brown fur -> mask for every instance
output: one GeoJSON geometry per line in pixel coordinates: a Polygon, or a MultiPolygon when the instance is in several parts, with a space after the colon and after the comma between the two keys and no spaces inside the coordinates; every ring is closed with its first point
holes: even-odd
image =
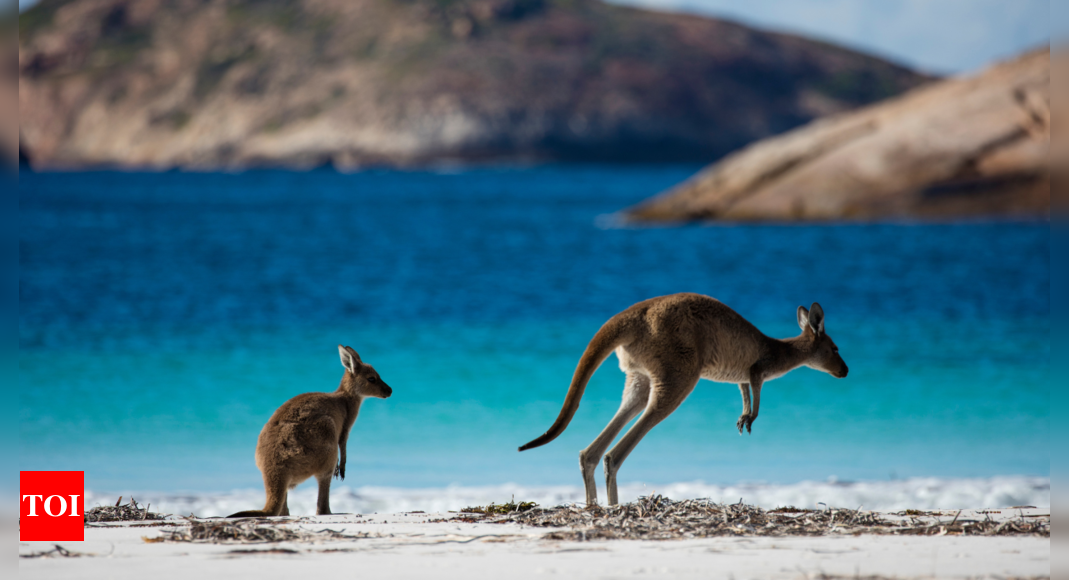
{"type": "Polygon", "coordinates": [[[344,479],[348,434],[357,417],[362,400],[367,397],[387,398],[393,393],[370,365],[363,364],[353,348],[339,345],[339,352],[345,371],[338,389],[334,393],[318,392],[306,393],[293,397],[276,410],[260,433],[255,458],[257,467],[262,471],[266,494],[264,509],[238,512],[227,517],[256,517],[289,515],[287,496],[289,490],[311,477],[315,477],[319,485],[317,515],[330,514],[329,489],[332,475],[344,479]]]}
{"type": "Polygon", "coordinates": [[[614,350],[627,377],[621,407],[606,428],[579,456],[589,506],[597,502],[593,470],[604,454],[608,502],[614,506],[618,500],[616,477],[618,469],[637,444],[651,429],[679,407],[700,379],[739,384],[743,400],[743,411],[736,425],[741,435],[744,428],[749,432],[758,412],[763,382],[776,378],[800,366],[808,366],[840,378],[847,376],[848,369],[832,339],[824,332],[823,309],[814,302],[811,311],[799,306],[797,316],[802,332],[799,336],[781,340],[768,337],[732,309],[713,298],[697,294],[684,293],[654,298],[636,304],[608,320],[595,335],[580,359],[559,416],[546,433],[521,447],[520,452],[549,443],[563,432],[576,412],[587,383],[598,367],[614,350]],[[641,414],[640,418],[609,453],[604,452],[627,423],[641,414]]]}

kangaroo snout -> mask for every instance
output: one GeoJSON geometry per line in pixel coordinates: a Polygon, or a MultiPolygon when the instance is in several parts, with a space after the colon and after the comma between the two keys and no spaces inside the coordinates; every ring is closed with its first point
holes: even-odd
{"type": "Polygon", "coordinates": [[[848,374],[849,370],[847,365],[844,363],[840,372],[834,375],[837,378],[846,378],[848,374]]]}
{"type": "Polygon", "coordinates": [[[381,398],[389,398],[392,394],[393,391],[392,388],[386,385],[383,385],[383,397],[381,398]]]}

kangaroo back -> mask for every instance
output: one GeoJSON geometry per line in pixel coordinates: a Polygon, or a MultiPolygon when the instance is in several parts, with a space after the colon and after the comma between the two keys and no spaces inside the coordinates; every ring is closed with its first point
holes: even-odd
{"type": "Polygon", "coordinates": [[[618,316],[612,318],[602,326],[592,339],[581,357],[574,374],[562,408],[556,420],[544,434],[520,447],[520,452],[544,445],[554,440],[567,428],[578,408],[586,386],[593,374],[615,348],[625,341],[623,321],[618,316]]]}

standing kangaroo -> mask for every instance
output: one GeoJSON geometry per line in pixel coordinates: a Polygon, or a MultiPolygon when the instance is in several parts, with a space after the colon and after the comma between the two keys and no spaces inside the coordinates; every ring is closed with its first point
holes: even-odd
{"type": "Polygon", "coordinates": [[[344,479],[347,441],[350,430],[356,419],[362,400],[367,397],[389,398],[393,391],[371,366],[363,363],[357,353],[351,347],[339,345],[339,354],[345,371],[338,389],[334,393],[316,392],[297,395],[279,407],[263,428],[259,436],[255,459],[264,479],[266,501],[264,509],[238,512],[227,517],[255,517],[289,515],[288,491],[314,475],[318,482],[317,515],[330,514],[329,492],[332,475],[344,479]]]}
{"type": "Polygon", "coordinates": [[[643,437],[655,426],[676,410],[692,391],[700,378],[718,382],[739,383],[744,407],[736,425],[741,435],[744,426],[748,433],[758,413],[763,382],[779,377],[800,366],[808,366],[840,378],[847,377],[848,369],[832,339],[825,333],[823,309],[815,302],[809,311],[800,305],[797,311],[797,320],[802,332],[799,336],[781,340],[768,337],[729,307],[711,297],[687,292],[654,298],[638,303],[609,319],[594,336],[579,361],[559,416],[545,434],[518,449],[522,451],[548,444],[564,431],[576,412],[588,381],[603,361],[615,350],[626,379],[622,403],[616,414],[596,439],[580,453],[580,464],[585,487],[587,505],[596,505],[597,499],[594,471],[603,454],[609,505],[618,504],[617,472],[624,461],[643,437]],[[605,451],[622,429],[641,412],[641,417],[606,456],[605,451]]]}

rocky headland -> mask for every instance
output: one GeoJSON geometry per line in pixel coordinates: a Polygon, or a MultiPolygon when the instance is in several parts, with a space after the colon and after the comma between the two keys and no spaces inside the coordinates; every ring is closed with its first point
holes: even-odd
{"type": "Polygon", "coordinates": [[[349,168],[485,161],[712,161],[751,142],[909,90],[930,81],[929,77],[874,57],[806,38],[757,30],[726,21],[689,15],[657,13],[585,0],[44,0],[19,16],[19,149],[35,169],[91,167],[232,169],[261,166],[349,168]]]}
{"type": "Polygon", "coordinates": [[[974,75],[937,82],[861,110],[822,118],[796,130],[752,144],[702,171],[692,179],[659,196],[620,213],[627,222],[726,221],[730,222],[907,219],[937,220],[976,217],[1048,217],[1051,195],[1050,162],[1050,89],[1051,51],[1045,48],[996,65],[974,75]]]}

